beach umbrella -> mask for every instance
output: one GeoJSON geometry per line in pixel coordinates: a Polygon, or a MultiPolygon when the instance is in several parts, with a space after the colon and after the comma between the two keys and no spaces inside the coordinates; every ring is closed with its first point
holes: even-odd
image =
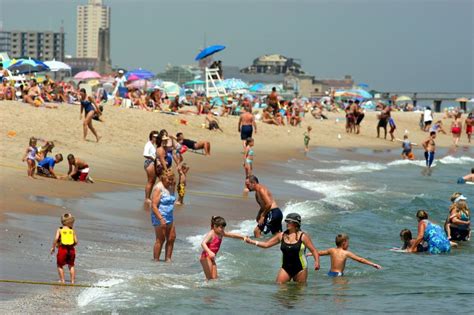
{"type": "Polygon", "coordinates": [[[96,79],[100,79],[101,77],[102,76],[98,73],[94,71],[85,70],[87,71],[82,71],[78,73],[74,76],[74,79],[81,80],[96,79]]]}
{"type": "Polygon", "coordinates": [[[62,71],[71,71],[71,67],[65,63],[60,61],[57,61],[54,59],[50,61],[45,61],[44,64],[45,64],[51,69],[49,70],[53,72],[62,71]]]}
{"type": "Polygon", "coordinates": [[[149,81],[141,79],[137,80],[136,80],[129,84],[128,83],[128,87],[131,87],[139,89],[144,89],[149,86],[150,86],[151,83],[149,81]]]}
{"type": "Polygon", "coordinates": [[[368,87],[369,89],[369,85],[365,83],[360,83],[356,86],[367,89],[368,87]]]}
{"type": "Polygon", "coordinates": [[[5,60],[1,61],[2,64],[4,69],[8,69],[11,65],[17,62],[17,60],[15,59],[7,59],[9,60],[5,60]]]}
{"type": "Polygon", "coordinates": [[[153,86],[157,87],[161,87],[163,83],[164,82],[160,79],[156,79],[152,81],[149,83],[153,86]]]}
{"type": "Polygon", "coordinates": [[[225,46],[219,45],[214,45],[205,48],[195,57],[195,61],[198,61],[210,56],[216,53],[225,49],[225,46]]]}
{"type": "Polygon", "coordinates": [[[174,83],[175,82],[164,81],[161,86],[168,96],[169,97],[174,97],[181,94],[181,90],[178,84],[174,83]]]}
{"type": "Polygon", "coordinates": [[[199,85],[203,85],[205,82],[201,80],[196,79],[196,80],[189,81],[184,83],[185,86],[199,85]]]}
{"type": "Polygon", "coordinates": [[[401,95],[403,96],[398,96],[396,100],[396,102],[412,102],[412,100],[409,96],[401,95]]]}
{"type": "Polygon", "coordinates": [[[463,97],[455,99],[456,102],[469,102],[469,99],[465,98],[466,97],[463,97]]]}
{"type": "Polygon", "coordinates": [[[135,75],[139,79],[145,79],[147,80],[152,78],[156,75],[152,72],[141,68],[137,68],[139,69],[132,70],[126,73],[125,76],[126,76],[128,80],[130,80],[129,76],[135,75]]]}
{"type": "Polygon", "coordinates": [[[136,76],[138,75],[133,74],[131,76],[130,74],[127,78],[126,76],[127,80],[128,81],[133,81],[140,80],[140,77],[136,76]]]}
{"type": "Polygon", "coordinates": [[[20,59],[16,62],[10,65],[8,68],[11,72],[16,72],[20,74],[28,73],[37,72],[49,71],[50,70],[48,66],[42,62],[42,61],[29,58],[30,59],[20,59]]]}
{"type": "Polygon", "coordinates": [[[238,90],[243,90],[248,89],[248,85],[240,79],[232,78],[231,78],[223,81],[222,82],[222,86],[227,90],[235,91],[238,90]]]}
{"type": "Polygon", "coordinates": [[[257,83],[253,85],[249,88],[250,93],[251,92],[258,92],[262,90],[265,86],[263,83],[257,83]]]}

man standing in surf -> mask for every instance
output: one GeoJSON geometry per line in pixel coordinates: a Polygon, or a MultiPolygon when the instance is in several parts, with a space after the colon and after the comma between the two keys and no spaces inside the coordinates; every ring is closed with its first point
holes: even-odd
{"type": "Polygon", "coordinates": [[[262,235],[262,231],[265,235],[271,232],[274,235],[282,232],[282,225],[283,215],[277,204],[273,198],[272,194],[267,187],[259,183],[258,178],[252,175],[247,178],[246,185],[249,191],[255,191],[256,200],[260,207],[260,209],[256,217],[257,225],[254,230],[254,236],[259,239],[262,235]]]}
{"type": "Polygon", "coordinates": [[[431,131],[430,134],[429,138],[422,143],[423,147],[425,151],[424,156],[425,156],[426,164],[427,168],[431,168],[434,158],[436,147],[435,141],[434,140],[436,137],[436,131],[431,131]]]}

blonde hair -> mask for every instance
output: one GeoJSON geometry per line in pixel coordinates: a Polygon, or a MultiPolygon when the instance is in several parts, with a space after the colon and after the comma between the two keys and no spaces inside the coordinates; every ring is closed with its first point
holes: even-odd
{"type": "Polygon", "coordinates": [[[74,216],[70,213],[66,213],[61,216],[61,221],[62,225],[67,226],[72,226],[74,224],[75,220],[74,216]]]}
{"type": "Polygon", "coordinates": [[[451,202],[454,202],[455,199],[462,195],[462,193],[460,192],[456,192],[452,194],[450,198],[451,202]]]}
{"type": "Polygon", "coordinates": [[[465,214],[469,217],[470,217],[470,210],[466,201],[465,200],[461,200],[457,202],[455,206],[456,208],[457,213],[461,213],[461,212],[465,214]]]}

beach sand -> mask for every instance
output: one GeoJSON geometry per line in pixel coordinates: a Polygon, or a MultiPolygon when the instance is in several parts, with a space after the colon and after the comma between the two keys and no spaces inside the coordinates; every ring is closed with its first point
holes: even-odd
{"type": "MultiPolygon", "coordinates": [[[[219,118],[224,133],[211,131],[200,127],[204,121],[204,116],[187,115],[175,116],[107,106],[104,115],[104,123],[94,121],[95,126],[102,138],[99,144],[93,141],[93,135],[89,132],[88,141],[82,141],[82,121],[79,114],[79,106],[63,104],[57,109],[34,108],[21,102],[0,102],[0,142],[1,189],[0,220],[6,212],[44,213],[48,208],[33,202],[27,197],[32,194],[48,196],[75,197],[87,195],[95,192],[120,190],[144,185],[145,179],[142,152],[150,131],[165,128],[171,134],[181,131],[190,139],[211,141],[213,155],[206,157],[191,153],[185,154],[185,159],[191,168],[188,180],[198,184],[205,180],[205,173],[224,170],[237,175],[243,173],[240,154],[242,150],[240,138],[237,129],[238,117],[219,118]],[[53,140],[56,146],[53,153],[62,153],[65,159],[69,152],[87,161],[91,168],[91,176],[98,181],[93,185],[87,185],[66,181],[60,181],[42,178],[31,180],[26,175],[26,165],[21,159],[31,136],[47,140],[53,140]],[[188,125],[179,124],[181,119],[187,119],[188,125]],[[17,134],[12,137],[8,136],[9,131],[13,131],[17,134]]],[[[376,113],[369,112],[363,122],[361,135],[346,134],[344,126],[344,114],[329,114],[330,120],[321,121],[307,115],[301,127],[282,126],[278,127],[257,122],[258,132],[254,135],[256,155],[255,169],[270,161],[286,160],[293,157],[303,158],[303,134],[308,124],[313,127],[310,146],[345,148],[400,148],[400,143],[376,138],[376,113]]],[[[419,113],[393,113],[397,126],[396,137],[402,138],[405,130],[409,131],[410,141],[419,143],[428,136],[418,128],[419,113]]],[[[450,134],[439,136],[436,143],[440,146],[451,146],[450,134]]],[[[67,161],[65,160],[54,168],[60,174],[67,173],[67,161]]],[[[440,118],[441,114],[435,114],[435,119],[440,118]]],[[[194,189],[191,183],[188,189],[194,189]]]]}
{"type": "MultiPolygon", "coordinates": [[[[33,215],[44,215],[47,222],[39,222],[38,226],[49,228],[37,234],[47,250],[59,217],[65,211],[63,203],[53,203],[57,198],[76,200],[102,192],[122,192],[142,190],[145,183],[142,152],[150,131],[165,128],[171,134],[181,131],[190,139],[211,141],[211,156],[207,157],[189,152],[184,156],[191,169],[188,175],[188,193],[194,197],[192,206],[178,207],[176,211],[176,225],[185,228],[207,228],[210,216],[217,213],[229,220],[254,219],[257,207],[252,193],[247,199],[242,197],[239,181],[243,183],[242,146],[237,129],[238,117],[219,118],[224,133],[211,131],[202,128],[203,116],[175,116],[107,106],[104,115],[105,123],[93,122],[102,138],[100,143],[82,140],[82,122],[79,115],[79,106],[61,104],[58,109],[34,108],[19,102],[0,102],[0,148],[0,195],[0,218],[2,225],[2,254],[8,252],[8,259],[3,260],[1,271],[3,277],[25,279],[52,279],[56,278],[54,262],[40,262],[36,269],[31,261],[20,263],[25,249],[16,245],[16,234],[25,233],[25,238],[33,239],[35,226],[31,226],[28,220],[33,215]],[[52,153],[73,154],[89,163],[95,184],[86,184],[68,181],[39,178],[35,180],[27,178],[26,164],[20,161],[31,136],[54,141],[56,146],[52,153]],[[187,119],[188,125],[179,124],[179,119],[187,119]],[[13,137],[7,136],[12,130],[17,134],[13,137]]],[[[361,135],[349,135],[345,133],[344,114],[329,114],[330,120],[321,121],[307,115],[302,127],[276,127],[257,122],[258,133],[254,135],[256,156],[254,166],[256,175],[264,177],[279,162],[285,162],[290,159],[305,159],[303,151],[303,134],[308,124],[313,127],[311,146],[342,148],[361,148],[402,150],[399,143],[376,138],[376,113],[367,113],[363,123],[361,135]]],[[[107,201],[109,207],[104,212],[111,224],[123,228],[128,227],[124,220],[138,219],[137,226],[149,226],[148,215],[144,213],[141,201],[137,198],[135,207],[128,212],[113,212],[113,201],[107,201]]],[[[397,126],[396,136],[402,139],[405,129],[409,130],[410,140],[419,143],[428,136],[418,128],[419,113],[393,113],[397,126]]],[[[1,291],[6,300],[17,300],[6,308],[14,311],[23,301],[27,301],[34,294],[34,300],[41,301],[41,288],[28,288],[8,285],[1,291]]],[[[451,145],[451,135],[439,135],[436,143],[440,146],[447,147],[451,145]]],[[[82,210],[77,213],[83,221],[95,219],[94,209],[90,209],[91,213],[82,210]]],[[[67,161],[63,161],[54,168],[60,174],[67,173],[67,161]]],[[[81,234],[91,243],[95,242],[93,233],[81,234]]],[[[62,306],[49,302],[50,309],[60,310],[62,306]]],[[[27,312],[35,307],[26,305],[24,310],[27,312]]],[[[435,119],[441,118],[441,114],[435,114],[435,119]]],[[[54,292],[47,297],[54,299],[54,292]]]]}

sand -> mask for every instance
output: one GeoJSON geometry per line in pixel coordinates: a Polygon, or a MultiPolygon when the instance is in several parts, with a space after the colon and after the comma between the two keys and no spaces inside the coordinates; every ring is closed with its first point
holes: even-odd
{"type": "MultiPolygon", "coordinates": [[[[242,147],[239,134],[237,130],[238,117],[227,117],[218,119],[224,132],[203,130],[204,116],[188,115],[174,116],[160,113],[106,106],[103,123],[94,121],[94,125],[102,137],[98,144],[89,131],[88,141],[82,141],[82,123],[79,112],[81,108],[77,105],[61,104],[58,109],[35,108],[20,102],[2,101],[0,105],[0,172],[1,189],[0,219],[4,219],[5,212],[48,213],[61,214],[60,209],[36,203],[30,199],[30,195],[54,197],[79,197],[102,191],[113,191],[141,187],[145,182],[142,152],[150,131],[165,128],[171,134],[181,131],[189,139],[210,141],[212,146],[212,155],[208,157],[192,153],[185,153],[185,159],[191,168],[189,175],[189,190],[205,181],[205,173],[223,170],[243,176],[241,151],[242,147]],[[62,153],[65,158],[69,152],[89,163],[91,169],[91,176],[98,181],[94,184],[87,184],[42,178],[35,180],[27,178],[27,166],[21,160],[31,136],[55,142],[56,146],[53,153],[62,153]],[[187,120],[187,125],[180,124],[181,119],[187,120]],[[16,135],[10,136],[12,130],[16,135]]],[[[303,133],[310,124],[313,128],[310,146],[345,148],[359,147],[372,148],[399,148],[401,143],[376,138],[376,113],[368,112],[362,124],[360,135],[346,134],[344,124],[344,113],[329,114],[329,120],[316,120],[308,114],[301,127],[284,126],[280,127],[257,122],[258,132],[254,135],[256,157],[254,166],[257,170],[268,162],[296,158],[304,158],[303,149],[303,133]]],[[[428,136],[418,128],[419,113],[392,113],[397,125],[396,137],[401,138],[407,129],[410,137],[414,143],[419,143],[428,136]]],[[[439,135],[437,145],[446,147],[451,145],[451,135],[439,135]]],[[[67,161],[63,161],[54,168],[59,173],[63,174],[67,172],[67,161]]],[[[441,119],[441,114],[435,114],[434,120],[441,119]]],[[[449,126],[450,121],[444,121],[445,125],[449,126]]]]}

